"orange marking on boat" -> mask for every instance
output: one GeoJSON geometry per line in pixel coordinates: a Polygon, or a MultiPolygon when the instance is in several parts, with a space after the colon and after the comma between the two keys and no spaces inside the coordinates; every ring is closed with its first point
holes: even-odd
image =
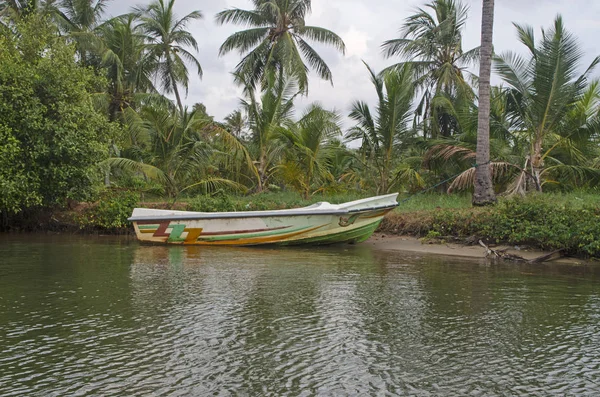
{"type": "Polygon", "coordinates": [[[184,232],[188,232],[187,236],[183,244],[186,245],[194,244],[202,233],[203,228],[188,228],[184,229],[184,232]]]}

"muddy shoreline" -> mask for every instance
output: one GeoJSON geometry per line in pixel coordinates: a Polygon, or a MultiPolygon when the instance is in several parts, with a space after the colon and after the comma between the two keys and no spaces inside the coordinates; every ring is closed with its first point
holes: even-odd
{"type": "MultiPolygon", "coordinates": [[[[389,251],[400,251],[433,255],[450,256],[486,260],[486,249],[479,245],[468,245],[455,243],[439,242],[428,242],[418,238],[410,236],[404,236],[388,235],[380,233],[375,233],[371,238],[362,244],[366,245],[378,250],[389,251]]],[[[502,250],[506,249],[507,253],[520,256],[528,260],[532,260],[548,253],[548,252],[525,247],[497,245],[493,249],[502,250]]],[[[557,263],[582,264],[600,264],[600,262],[571,257],[563,257],[548,262],[557,263]]]]}

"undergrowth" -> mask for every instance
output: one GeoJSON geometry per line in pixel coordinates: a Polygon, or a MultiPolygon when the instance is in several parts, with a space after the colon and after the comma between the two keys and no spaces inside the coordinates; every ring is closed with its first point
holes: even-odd
{"type": "Polygon", "coordinates": [[[600,206],[597,202],[574,202],[555,195],[534,195],[526,198],[502,199],[495,207],[453,209],[443,208],[425,211],[400,211],[392,213],[385,218],[380,230],[388,233],[424,236],[474,237],[488,242],[509,244],[528,245],[547,250],[564,249],[567,254],[575,255],[600,257],[600,206]]]}

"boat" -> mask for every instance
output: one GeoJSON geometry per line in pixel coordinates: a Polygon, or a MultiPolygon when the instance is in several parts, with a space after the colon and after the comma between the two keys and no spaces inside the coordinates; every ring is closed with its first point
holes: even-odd
{"type": "Polygon", "coordinates": [[[186,245],[214,245],[237,246],[272,245],[290,245],[309,244],[320,245],[338,243],[358,243],[366,240],[372,235],[382,220],[383,216],[398,205],[396,193],[357,200],[337,205],[326,202],[321,202],[305,207],[285,210],[226,212],[196,212],[135,208],[129,220],[133,223],[138,240],[147,243],[160,243],[186,245]]]}

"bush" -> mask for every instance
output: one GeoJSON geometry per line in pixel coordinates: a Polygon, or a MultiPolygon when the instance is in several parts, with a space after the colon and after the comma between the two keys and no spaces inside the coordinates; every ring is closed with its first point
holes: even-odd
{"type": "Polygon", "coordinates": [[[232,201],[231,197],[223,193],[219,193],[212,195],[201,195],[188,200],[187,209],[188,211],[211,212],[230,212],[238,210],[232,201]]]}
{"type": "Polygon", "coordinates": [[[102,81],[91,69],[82,67],[76,62],[74,48],[65,40],[54,35],[55,27],[33,16],[18,23],[18,32],[6,30],[0,36],[0,140],[8,145],[0,150],[0,154],[4,159],[0,160],[1,170],[0,198],[0,213],[15,214],[39,206],[50,208],[64,205],[70,200],[81,201],[91,199],[101,175],[96,164],[107,157],[109,141],[119,127],[94,109],[93,94],[102,81]]]}
{"type": "Polygon", "coordinates": [[[567,254],[600,257],[600,206],[596,204],[586,204],[575,208],[568,202],[556,202],[552,195],[535,195],[524,198],[503,199],[496,207],[461,209],[439,209],[430,211],[395,213],[388,215],[382,225],[382,230],[387,232],[423,236],[438,236],[473,237],[494,243],[528,245],[548,250],[564,249],[567,254]]]}
{"type": "Polygon", "coordinates": [[[139,194],[128,191],[123,191],[109,190],[102,194],[99,200],[93,205],[84,210],[78,219],[78,224],[81,229],[87,229],[89,228],[110,231],[117,231],[120,229],[128,229],[131,225],[127,218],[131,216],[133,209],[139,203],[139,194]]]}

